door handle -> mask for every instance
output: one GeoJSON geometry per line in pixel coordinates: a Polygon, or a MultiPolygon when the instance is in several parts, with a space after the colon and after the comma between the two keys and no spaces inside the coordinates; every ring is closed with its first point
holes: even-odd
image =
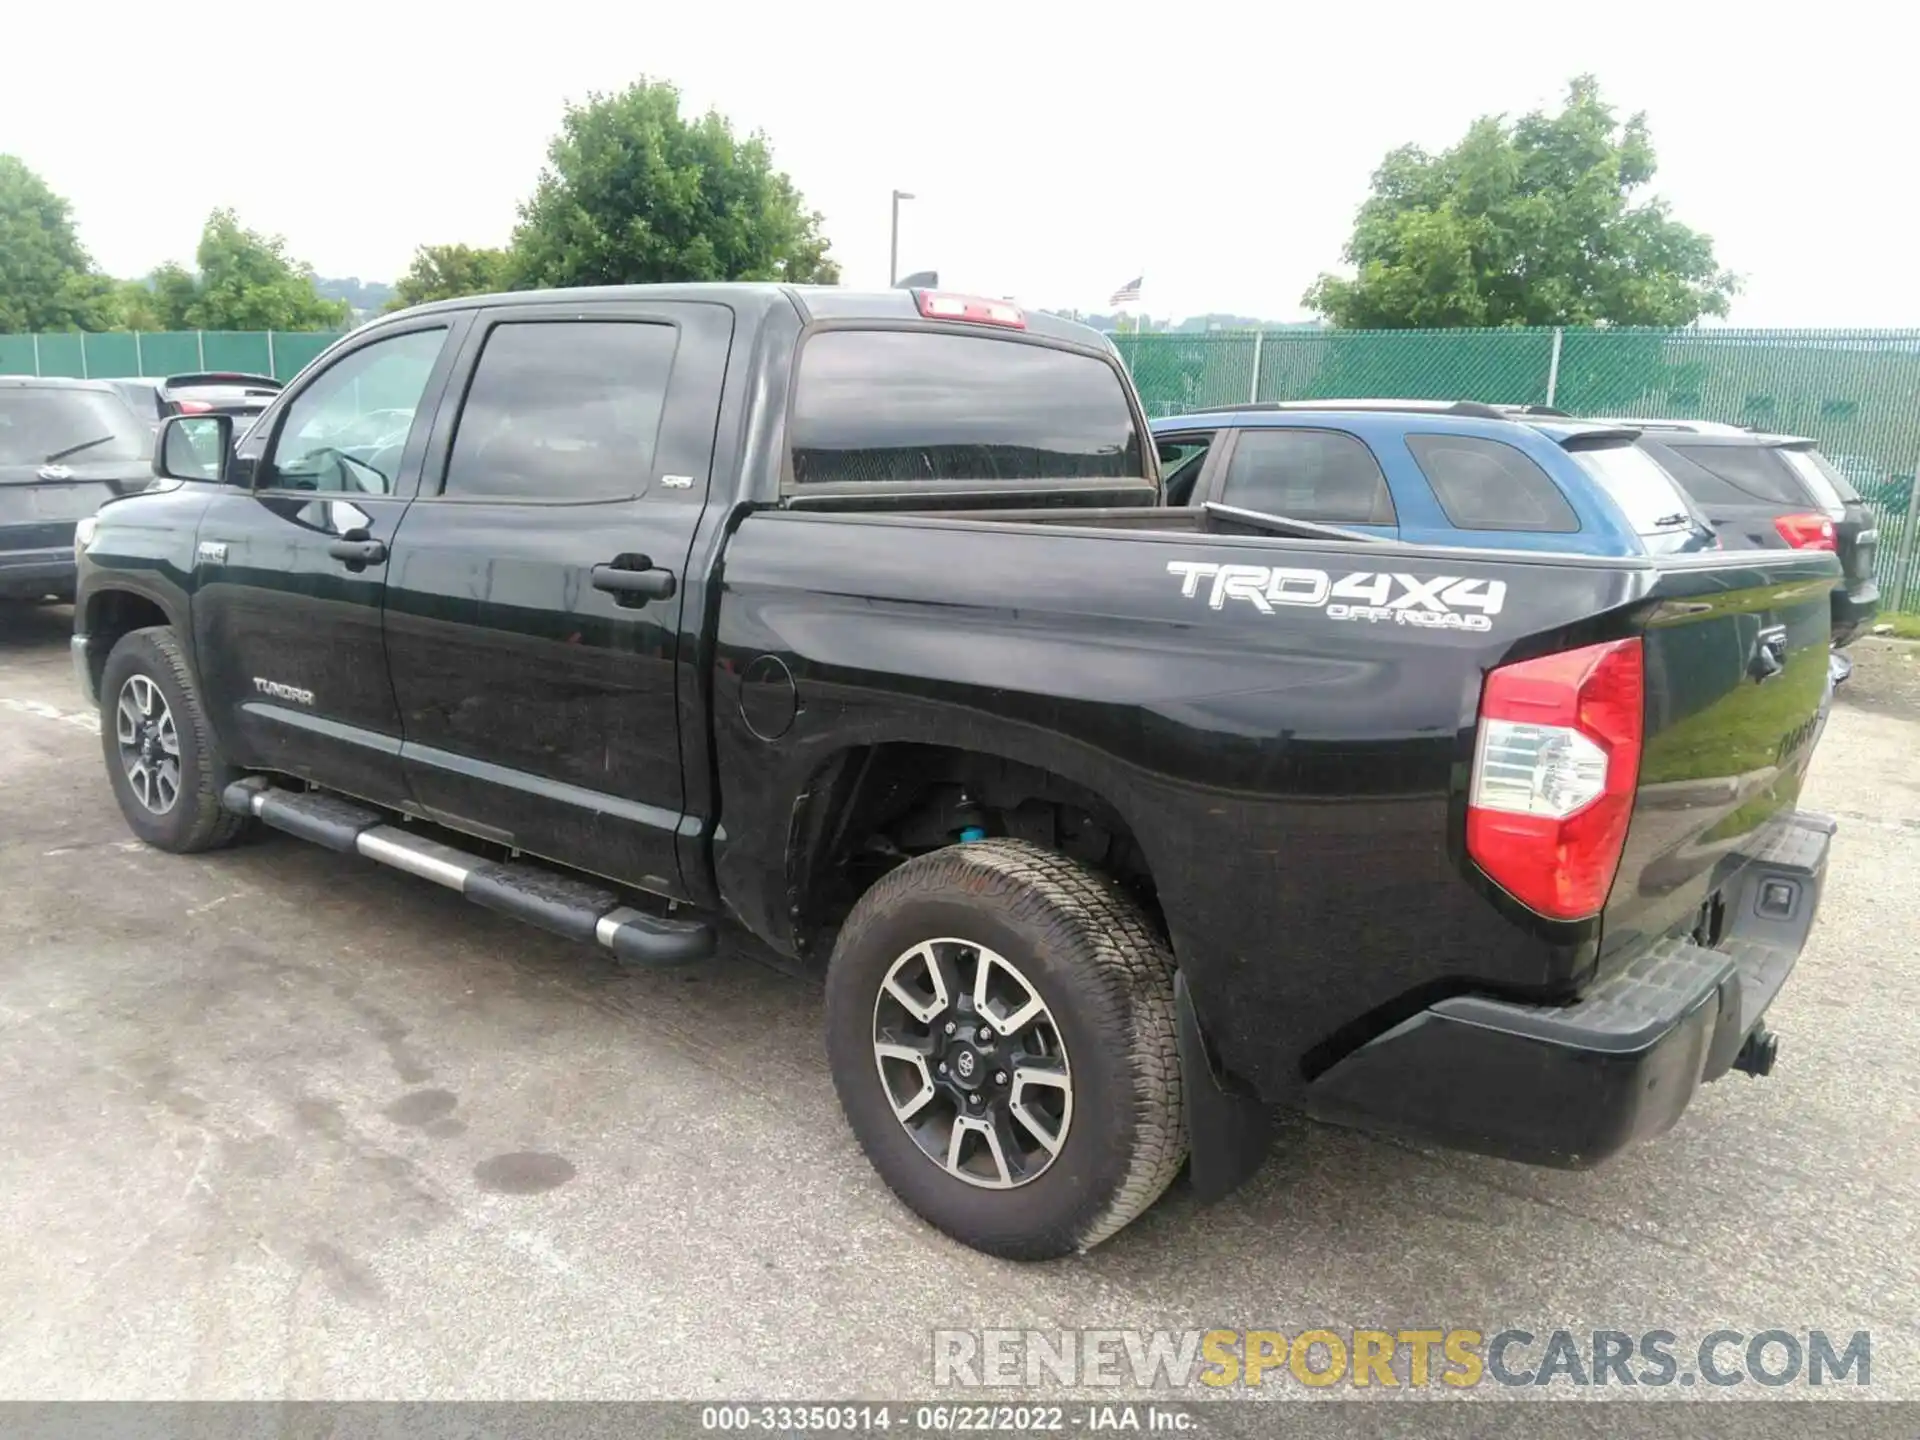
{"type": "Polygon", "coordinates": [[[594,589],[615,595],[617,603],[625,606],[642,606],[650,601],[670,598],[676,593],[677,583],[673,571],[652,566],[646,557],[636,557],[635,561],[627,565],[599,564],[592,567],[590,577],[594,589]]]}
{"type": "Polygon", "coordinates": [[[387,556],[387,548],[382,541],[375,539],[357,539],[341,538],[328,542],[327,551],[330,557],[343,562],[351,569],[360,569],[368,565],[383,563],[387,556]]]}

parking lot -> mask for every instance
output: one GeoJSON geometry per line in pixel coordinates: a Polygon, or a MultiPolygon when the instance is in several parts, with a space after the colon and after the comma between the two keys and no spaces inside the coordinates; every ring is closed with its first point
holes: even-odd
{"type": "Polygon", "coordinates": [[[69,610],[0,611],[0,1232],[0,1383],[9,1397],[925,1397],[933,1392],[929,1333],[937,1327],[1373,1327],[1873,1332],[1871,1395],[1920,1398],[1920,898],[1920,723],[1911,650],[1863,643],[1856,694],[1837,708],[1816,761],[1808,804],[1840,816],[1823,919],[1773,1018],[1783,1053],[1771,1080],[1734,1076],[1704,1092],[1674,1133],[1591,1174],[1547,1173],[1284,1120],[1265,1170],[1229,1201],[1204,1210],[1182,1188],[1091,1257],[1032,1268],[992,1261],[943,1239],[894,1202],[847,1134],[822,1062],[817,991],[738,953],[691,972],[635,974],[410,878],[277,836],[192,860],[134,844],[117,813],[66,654],[69,610]]]}

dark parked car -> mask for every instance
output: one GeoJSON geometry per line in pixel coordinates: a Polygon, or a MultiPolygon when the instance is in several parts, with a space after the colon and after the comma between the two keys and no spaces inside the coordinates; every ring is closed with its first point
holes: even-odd
{"type": "Polygon", "coordinates": [[[1202,1197],[1231,1188],[1261,1157],[1268,1103],[1519,1160],[1584,1167],[1674,1124],[1702,1082],[1774,1064],[1766,1015],[1815,922],[1833,822],[1796,809],[1824,695],[1834,555],[1786,550],[1609,555],[1397,543],[1217,506],[1164,506],[1145,418],[1123,365],[1094,331],[1002,302],[926,291],[689,284],[473,297],[382,316],[317,358],[231,452],[228,416],[173,416],[161,426],[161,489],[107,505],[82,556],[74,658],[100,709],[105,770],[132,832],[166,851],[210,850],[257,822],[418,876],[638,966],[702,962],[726,923],[825,979],[825,1062],[865,1153],[904,1202],[964,1243],[1032,1259],[1095,1246],[1153,1203],[1188,1158],[1202,1197]]]}
{"type": "Polygon", "coordinates": [[[1640,429],[1642,446],[1671,473],[1713,525],[1725,549],[1805,549],[1835,551],[1840,557],[1845,581],[1832,596],[1833,643],[1844,646],[1868,626],[1880,607],[1874,569],[1878,535],[1874,516],[1846,475],[1826,459],[1812,439],[1749,431],[1725,424],[1651,419],[1610,421],[1640,429]]]}
{"type": "Polygon", "coordinates": [[[173,414],[227,414],[235,417],[236,434],[242,434],[280,391],[282,383],[272,377],[238,372],[202,372],[165,377],[115,378],[104,381],[155,429],[160,421],[173,414]]]}
{"type": "Polygon", "coordinates": [[[35,600],[72,597],[75,576],[74,537],[76,523],[92,515],[104,500],[144,488],[151,482],[152,435],[104,383],[52,378],[0,377],[0,600],[35,600]]]}

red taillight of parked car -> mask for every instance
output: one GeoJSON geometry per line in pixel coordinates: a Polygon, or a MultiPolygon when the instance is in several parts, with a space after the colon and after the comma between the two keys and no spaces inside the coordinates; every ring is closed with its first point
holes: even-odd
{"type": "Polygon", "coordinates": [[[1837,535],[1834,523],[1829,516],[1818,513],[1796,513],[1775,517],[1775,529],[1793,549],[1837,551],[1837,535]]]}
{"type": "Polygon", "coordinates": [[[1580,920],[1598,914],[1613,883],[1624,845],[1636,789],[1643,738],[1644,666],[1642,642],[1636,638],[1594,645],[1501,667],[1489,673],[1483,694],[1467,819],[1467,852],[1483,872],[1528,909],[1555,920],[1580,920]]]}
{"type": "Polygon", "coordinates": [[[177,403],[177,412],[183,415],[198,415],[212,413],[213,405],[205,402],[192,400],[182,400],[177,403]]]}

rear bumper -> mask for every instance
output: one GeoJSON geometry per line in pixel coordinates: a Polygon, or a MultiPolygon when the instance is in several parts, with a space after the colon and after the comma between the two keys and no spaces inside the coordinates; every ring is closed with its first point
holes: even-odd
{"type": "Polygon", "coordinates": [[[1800,812],[1754,855],[1730,888],[1726,939],[1710,950],[1685,940],[1665,940],[1571,1005],[1548,1008],[1464,995],[1440,1001],[1344,1057],[1308,1087],[1307,1109],[1323,1118],[1529,1163],[1581,1169],[1673,1126],[1699,1086],[1726,1074],[1793,968],[1817,912],[1834,821],[1800,812]]]}
{"type": "Polygon", "coordinates": [[[49,594],[72,595],[76,578],[76,566],[72,548],[68,546],[16,550],[0,550],[0,598],[35,598],[49,594]]]}
{"type": "Polygon", "coordinates": [[[1832,644],[1844,645],[1866,628],[1877,615],[1880,604],[1880,593],[1876,582],[1870,579],[1855,584],[1852,589],[1836,588],[1832,593],[1831,612],[1832,644]]]}

